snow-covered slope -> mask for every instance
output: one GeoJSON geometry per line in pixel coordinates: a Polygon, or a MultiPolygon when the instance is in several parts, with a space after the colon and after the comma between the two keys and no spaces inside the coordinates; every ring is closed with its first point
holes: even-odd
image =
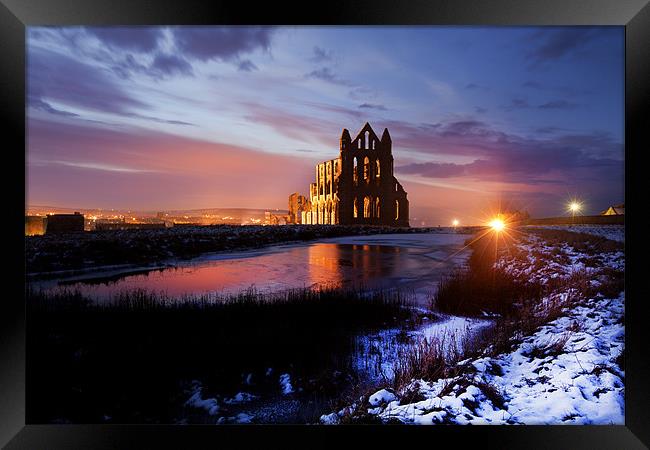
{"type": "Polygon", "coordinates": [[[613,271],[624,271],[624,255],[621,250],[595,253],[592,249],[581,252],[565,244],[553,246],[533,234],[522,237],[516,248],[498,261],[497,265],[514,276],[531,279],[543,284],[581,278],[588,288],[581,291],[567,283],[544,299],[538,308],[544,308],[546,302],[564,305],[556,318],[538,328],[529,336],[513,339],[513,350],[496,355],[487,348],[482,355],[457,363],[459,376],[435,380],[414,380],[399,392],[383,389],[342,410],[321,417],[322,424],[335,424],[350,416],[361,415],[378,418],[382,421],[416,424],[624,424],[624,375],[623,362],[624,338],[624,292],[613,296],[609,277],[613,271]],[[402,400],[407,394],[410,400],[402,400]]]}
{"type": "Polygon", "coordinates": [[[600,236],[614,241],[623,242],[625,241],[625,229],[624,225],[593,225],[578,224],[574,225],[538,225],[530,226],[530,228],[535,228],[552,229],[576,232],[600,236]]]}

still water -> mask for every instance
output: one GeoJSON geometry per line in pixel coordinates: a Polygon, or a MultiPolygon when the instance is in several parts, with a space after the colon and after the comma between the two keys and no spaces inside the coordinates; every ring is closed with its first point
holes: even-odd
{"type": "Polygon", "coordinates": [[[47,290],[57,290],[63,287],[77,289],[87,296],[99,301],[109,298],[120,291],[140,289],[176,296],[215,293],[222,295],[234,294],[252,288],[260,292],[269,293],[298,288],[361,286],[377,289],[398,287],[412,292],[424,306],[429,295],[434,292],[441,275],[466,260],[468,252],[462,251],[464,242],[468,235],[456,234],[428,233],[360,236],[326,239],[304,243],[279,245],[255,250],[224,254],[210,254],[187,261],[171,261],[154,269],[145,268],[116,271],[96,271],[79,276],[36,282],[35,286],[47,290]]]}

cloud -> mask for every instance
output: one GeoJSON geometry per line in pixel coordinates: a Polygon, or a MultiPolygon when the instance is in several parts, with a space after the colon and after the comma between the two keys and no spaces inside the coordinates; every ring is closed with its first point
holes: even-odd
{"type": "MultiPolygon", "coordinates": [[[[247,120],[259,126],[267,126],[274,130],[280,134],[295,140],[310,142],[317,141],[324,143],[336,144],[336,136],[340,135],[340,130],[335,131],[337,128],[335,124],[324,119],[320,119],[304,114],[299,114],[281,109],[271,108],[260,104],[246,103],[242,104],[247,110],[245,117],[247,120]],[[331,128],[331,132],[327,132],[328,128],[331,128]]],[[[327,105],[313,104],[318,108],[326,108],[327,105]]]]}
{"type": "Polygon", "coordinates": [[[319,79],[333,84],[345,86],[354,86],[354,84],[340,77],[335,73],[328,67],[323,67],[313,71],[305,75],[306,79],[307,78],[319,79]]]}
{"type": "Polygon", "coordinates": [[[133,173],[137,174],[155,172],[151,170],[139,169],[131,168],[112,164],[77,161],[46,160],[36,159],[31,161],[33,165],[58,165],[82,169],[89,169],[110,172],[129,173],[133,173]]]}
{"type": "Polygon", "coordinates": [[[509,104],[501,106],[501,108],[507,111],[535,108],[543,110],[555,109],[556,110],[564,110],[573,109],[580,105],[564,100],[557,100],[549,101],[535,106],[530,104],[527,99],[517,98],[513,98],[509,104]]]}
{"type": "Polygon", "coordinates": [[[374,109],[384,111],[388,110],[387,109],[384,105],[378,104],[362,103],[364,104],[359,105],[358,107],[362,109],[374,109]]]}
{"type": "Polygon", "coordinates": [[[559,28],[544,29],[537,31],[530,36],[529,40],[532,44],[526,54],[526,58],[531,62],[531,68],[547,62],[561,59],[566,56],[573,54],[577,50],[584,46],[594,35],[594,29],[583,27],[557,27],[559,28]]]}
{"type": "Polygon", "coordinates": [[[42,107],[41,102],[51,99],[65,105],[98,111],[119,114],[127,112],[133,108],[148,108],[146,104],[133,98],[109,77],[107,72],[64,55],[28,46],[27,53],[27,80],[28,102],[30,106],[42,107]]]}
{"type": "Polygon", "coordinates": [[[538,106],[539,109],[561,109],[565,110],[570,109],[575,109],[578,105],[574,103],[569,102],[565,100],[556,100],[554,101],[550,101],[545,103],[538,106]]]}
{"type": "Polygon", "coordinates": [[[154,57],[150,64],[146,65],[138,62],[132,54],[128,54],[122,59],[111,66],[111,70],[119,77],[123,79],[130,79],[133,74],[140,74],[145,75],[157,80],[168,78],[176,75],[187,76],[193,76],[193,69],[191,64],[182,57],[176,55],[163,53],[157,53],[154,57]]]}
{"type": "Polygon", "coordinates": [[[257,66],[251,61],[249,60],[242,60],[238,65],[238,70],[241,71],[250,72],[256,70],[258,70],[257,66]]]}
{"type": "MultiPolygon", "coordinates": [[[[149,106],[131,97],[102,70],[62,55],[31,47],[28,51],[28,85],[27,105],[31,108],[64,117],[80,117],[79,114],[53,107],[47,100],[51,99],[64,105],[127,117],[137,118],[167,124],[192,126],[194,124],[174,119],[166,119],[134,112],[139,109],[150,109],[149,106]]],[[[180,59],[174,56],[168,57],[155,58],[151,68],[133,69],[131,70],[145,70],[160,77],[175,73],[180,70],[188,70],[180,59]]],[[[134,68],[137,64],[134,59],[128,58],[124,60],[134,68]]]]}
{"type": "Polygon", "coordinates": [[[144,115],[136,113],[124,113],[125,116],[147,120],[159,123],[178,125],[191,126],[195,126],[195,124],[183,121],[170,119],[164,119],[152,116],[144,115]]]}
{"type": "Polygon", "coordinates": [[[67,117],[78,117],[78,114],[73,113],[68,111],[60,110],[53,107],[48,103],[37,97],[33,98],[28,98],[28,105],[33,108],[39,110],[52,114],[67,117]]]}
{"type": "Polygon", "coordinates": [[[162,78],[178,74],[183,75],[192,75],[193,73],[192,67],[184,58],[170,54],[157,54],[149,68],[149,72],[154,76],[162,78]]]}
{"type": "Polygon", "coordinates": [[[503,105],[501,108],[507,111],[510,111],[518,109],[527,109],[531,107],[529,103],[526,99],[518,98],[513,98],[510,103],[506,105],[503,105]]]}
{"type": "Polygon", "coordinates": [[[486,86],[475,83],[470,83],[466,85],[465,88],[469,90],[482,90],[486,91],[490,90],[490,88],[486,86]]]}
{"type": "Polygon", "coordinates": [[[376,98],[378,95],[377,91],[369,87],[365,86],[356,86],[352,89],[351,89],[348,95],[353,99],[358,100],[365,100],[369,98],[376,98]]]}
{"type": "Polygon", "coordinates": [[[557,86],[551,86],[543,84],[537,81],[529,80],[521,84],[522,87],[542,91],[548,91],[557,93],[568,96],[582,95],[593,94],[593,91],[586,89],[563,85],[557,86]]]}
{"type": "Polygon", "coordinates": [[[553,126],[542,126],[544,127],[539,127],[535,129],[536,132],[540,134],[554,134],[560,132],[565,132],[568,130],[567,129],[559,127],[553,126]]]}
{"type": "Polygon", "coordinates": [[[319,63],[327,61],[331,61],[333,57],[333,51],[328,51],[318,46],[314,46],[313,51],[313,56],[309,60],[316,63],[319,63]]]}
{"type": "Polygon", "coordinates": [[[480,121],[464,121],[404,127],[390,127],[394,142],[404,142],[403,135],[407,132],[411,137],[406,143],[438,156],[445,153],[474,159],[470,163],[416,162],[395,168],[397,172],[432,178],[449,178],[462,177],[478,181],[494,181],[532,185],[549,184],[565,184],[569,181],[584,180],[595,182],[602,177],[610,179],[623,171],[623,157],[622,144],[614,141],[605,133],[553,135],[550,139],[529,138],[501,132],[480,121]]]}
{"type": "Polygon", "coordinates": [[[230,61],[237,60],[241,55],[253,52],[259,49],[265,50],[269,49],[274,28],[270,27],[235,26],[220,27],[210,26],[176,26],[171,28],[176,45],[181,52],[188,57],[195,58],[203,61],[212,60],[230,61]]]}
{"type": "Polygon", "coordinates": [[[543,89],[543,86],[540,82],[530,80],[523,83],[522,82],[522,87],[530,88],[535,89],[543,89]]]}
{"type": "Polygon", "coordinates": [[[124,27],[109,26],[105,27],[85,27],[87,33],[96,37],[105,45],[114,49],[125,50],[129,50],[144,53],[152,52],[158,48],[159,41],[163,36],[161,27],[138,26],[124,27]]]}
{"type": "Polygon", "coordinates": [[[487,109],[483,107],[478,107],[478,105],[475,109],[476,113],[481,114],[483,114],[487,112],[488,111],[487,109]]]}
{"type": "Polygon", "coordinates": [[[111,70],[119,77],[123,79],[129,79],[133,73],[142,73],[146,74],[149,70],[147,66],[136,61],[135,57],[131,54],[126,54],[124,58],[116,62],[111,66],[111,70]]]}
{"type": "Polygon", "coordinates": [[[400,142],[401,147],[427,154],[473,157],[477,159],[489,159],[490,155],[501,152],[505,149],[519,150],[523,153],[527,151],[545,151],[546,147],[552,144],[558,148],[577,149],[599,158],[606,158],[623,159],[622,143],[614,141],[609,133],[573,134],[566,134],[554,136],[552,140],[543,140],[531,139],[504,132],[481,121],[475,120],[458,120],[435,123],[420,123],[416,124],[402,121],[389,121],[385,123],[393,137],[393,142],[400,142]]]}

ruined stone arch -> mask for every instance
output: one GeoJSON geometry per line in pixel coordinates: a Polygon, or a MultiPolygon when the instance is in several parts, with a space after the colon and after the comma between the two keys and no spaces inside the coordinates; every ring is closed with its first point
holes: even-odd
{"type": "Polygon", "coordinates": [[[372,198],[369,196],[365,196],[364,199],[364,218],[371,218],[372,214],[371,215],[372,202],[372,198]]]}
{"type": "Polygon", "coordinates": [[[380,199],[381,198],[377,197],[375,203],[375,210],[376,218],[380,218],[380,199]]]}
{"type": "Polygon", "coordinates": [[[358,201],[357,197],[354,197],[353,206],[353,216],[354,218],[358,218],[358,201]]]}

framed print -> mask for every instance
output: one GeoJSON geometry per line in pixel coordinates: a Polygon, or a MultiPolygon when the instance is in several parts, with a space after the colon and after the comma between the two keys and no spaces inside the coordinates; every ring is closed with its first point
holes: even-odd
{"type": "Polygon", "coordinates": [[[334,2],[315,11],[219,2],[97,2],[2,2],[2,27],[6,137],[13,138],[11,171],[24,175],[24,197],[7,195],[11,208],[24,212],[24,232],[15,240],[7,281],[16,289],[4,301],[2,443],[9,448],[112,448],[154,446],[252,445],[253,439],[298,445],[356,439],[458,443],[506,448],[645,448],[650,439],[647,429],[647,354],[642,310],[645,288],[634,268],[644,268],[640,222],[643,149],[647,148],[648,2],[478,2],[413,1],[401,6],[388,2],[334,2]]]}

